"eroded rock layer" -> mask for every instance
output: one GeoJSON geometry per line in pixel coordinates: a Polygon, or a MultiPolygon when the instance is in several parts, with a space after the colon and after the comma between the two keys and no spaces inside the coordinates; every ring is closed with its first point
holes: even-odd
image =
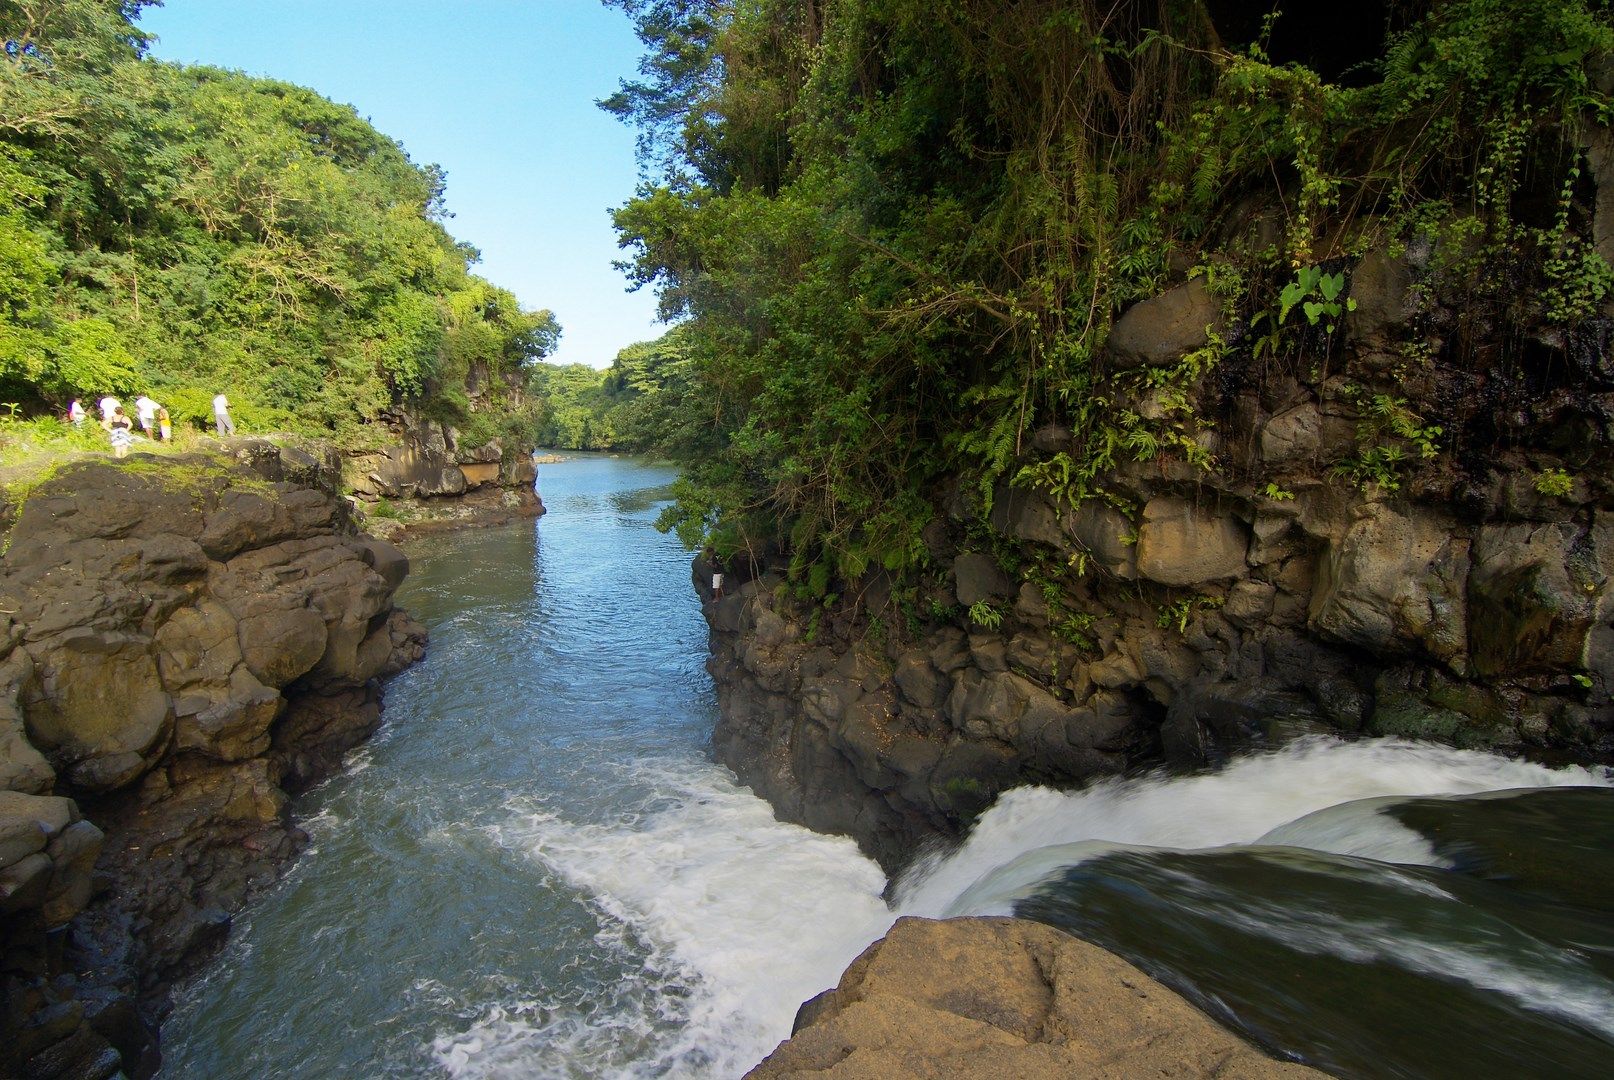
{"type": "Polygon", "coordinates": [[[68,465],[27,493],[13,514],[0,569],[0,962],[0,1076],[92,1078],[148,1074],[156,1065],[155,1033],[169,982],[193,969],[227,934],[231,916],[307,842],[288,817],[288,797],[322,777],[380,722],[379,680],[420,658],[425,631],[391,601],[409,566],[396,547],[356,532],[337,488],[337,462],[244,442],[224,456],[148,457],[68,465]]]}

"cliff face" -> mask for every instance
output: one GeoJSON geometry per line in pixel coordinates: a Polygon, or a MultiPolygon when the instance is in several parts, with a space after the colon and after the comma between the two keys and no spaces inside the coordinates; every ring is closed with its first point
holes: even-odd
{"type": "Polygon", "coordinates": [[[460,432],[439,422],[402,414],[389,428],[396,441],[377,452],[350,455],[345,468],[349,492],[367,513],[369,527],[390,538],[397,539],[465,526],[492,525],[541,516],[545,509],[535,490],[536,468],[529,452],[506,447],[497,439],[480,446],[468,446],[460,432]]]}
{"type": "Polygon", "coordinates": [[[155,1033],[168,983],[194,968],[227,934],[231,917],[307,840],[289,821],[288,797],[324,776],[380,722],[379,679],[413,662],[424,650],[424,630],[390,601],[409,566],[397,548],[356,532],[337,489],[336,461],[251,442],[231,445],[235,459],[197,455],[68,465],[27,493],[14,515],[0,569],[0,888],[3,1006],[0,1011],[0,1074],[34,1077],[144,1075],[155,1066],[155,1033]]]}
{"type": "MultiPolygon", "coordinates": [[[[1568,332],[1538,332],[1535,370],[1478,372],[1440,360],[1451,340],[1485,332],[1457,297],[1442,297],[1414,252],[1398,259],[1372,254],[1349,272],[1350,312],[1333,341],[1317,329],[1313,364],[1304,368],[1234,359],[1199,373],[1183,359],[1232,329],[1216,301],[1197,280],[1128,310],[1110,336],[1111,393],[1126,394],[1143,431],[1178,431],[1203,456],[1167,453],[1100,471],[1086,500],[1058,498],[1034,486],[998,485],[989,513],[966,486],[937,492],[938,515],[925,535],[933,572],[915,588],[871,572],[830,605],[802,606],[768,566],[729,566],[726,596],[712,599],[709,562],[696,561],[695,580],[705,599],[723,715],[713,736],[716,754],[793,821],[854,836],[890,869],[904,863],[927,836],[954,834],[1006,787],[1033,782],[1072,784],[1155,761],[1193,762],[1311,732],[1395,734],[1608,762],[1614,755],[1614,456],[1609,453],[1614,384],[1607,314],[1568,332]]],[[[1047,427],[1027,435],[1019,464],[1042,469],[1080,456],[1072,432],[1047,427]]]]}
{"type": "Polygon", "coordinates": [[[901,920],[847,969],[838,987],[808,1002],[798,1015],[797,1031],[747,1076],[756,1080],[833,1075],[844,1080],[964,1076],[1036,1078],[1090,1077],[1123,1080],[1143,1076],[1219,1077],[1228,1080],[1299,1080],[1326,1075],[1304,1066],[1272,1060],[1213,1023],[1187,1002],[1127,962],[1099,948],[1039,924],[1000,918],[935,921],[909,918],[901,920]]]}

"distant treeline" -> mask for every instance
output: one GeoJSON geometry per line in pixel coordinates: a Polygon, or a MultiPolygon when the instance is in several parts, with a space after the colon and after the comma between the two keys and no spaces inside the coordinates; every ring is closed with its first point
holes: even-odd
{"type": "Polygon", "coordinates": [[[339,435],[391,408],[404,404],[465,428],[474,439],[509,431],[527,443],[543,409],[526,384],[528,366],[553,349],[560,329],[548,311],[525,311],[511,293],[467,272],[478,256],[442,228],[444,174],[435,166],[414,164],[400,145],[345,107],[302,87],[213,68],[180,66],[151,59],[134,20],[149,0],[44,0],[0,3],[0,397],[27,413],[62,409],[72,396],[151,391],[180,419],[207,419],[212,394],[226,390],[243,426],[339,435]]]}
{"type": "Polygon", "coordinates": [[[711,425],[698,398],[692,358],[683,329],[675,327],[657,341],[636,344],[621,350],[610,369],[600,370],[581,364],[562,366],[541,363],[532,369],[531,386],[545,404],[537,430],[537,441],[540,446],[567,449],[665,453],[699,444],[711,425]]]}

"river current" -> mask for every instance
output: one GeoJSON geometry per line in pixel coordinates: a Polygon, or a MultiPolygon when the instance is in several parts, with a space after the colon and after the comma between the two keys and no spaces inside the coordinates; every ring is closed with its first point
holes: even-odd
{"type": "Polygon", "coordinates": [[[1073,793],[1021,788],[985,813],[962,848],[921,861],[884,903],[885,876],[849,842],[784,824],[706,754],[716,700],[703,664],[707,642],[684,551],[652,527],[673,472],[627,459],[587,457],[542,467],[539,487],[550,512],[538,523],[421,540],[400,600],[431,628],[428,656],[387,686],[385,726],[336,776],[296,804],[313,844],[284,880],[245,914],[209,971],[186,986],[164,1031],[164,1078],[361,1077],[737,1077],[787,1035],[798,1003],[836,982],[844,966],[902,914],[1022,913],[1076,930],[1128,955],[1262,1041],[1349,1075],[1470,1075],[1488,1062],[1534,1061],[1537,1075],[1576,1075],[1614,1049],[1614,982],[1604,894],[1581,895],[1564,866],[1601,873],[1614,793],[1601,771],[1551,769],[1488,755],[1399,742],[1304,742],[1197,777],[1140,776],[1073,793]],[[1525,1032],[1522,1046],[1488,1058],[1485,1045],[1452,1059],[1400,1047],[1451,1013],[1498,1024],[1525,1032]],[[1549,864],[1506,862],[1513,838],[1486,846],[1467,824],[1485,801],[1518,809],[1515,837],[1548,835],[1549,864]],[[1321,971],[1313,997],[1295,990],[1296,971],[1321,971]],[[1415,1032],[1383,1031],[1388,1015],[1415,1032]]]}

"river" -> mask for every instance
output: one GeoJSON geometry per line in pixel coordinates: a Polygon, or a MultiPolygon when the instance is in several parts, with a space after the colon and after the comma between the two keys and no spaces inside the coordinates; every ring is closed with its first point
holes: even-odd
{"type": "MultiPolygon", "coordinates": [[[[1137,777],[1073,794],[1022,788],[988,811],[963,849],[915,868],[887,907],[884,875],[849,842],[785,825],[706,754],[716,701],[704,664],[706,634],[682,549],[651,526],[674,474],[630,459],[586,457],[542,468],[540,488],[550,512],[539,523],[421,540],[401,599],[432,631],[427,658],[387,686],[385,725],[339,775],[299,801],[296,812],[314,843],[286,877],[245,915],[207,973],[186,985],[164,1030],[166,1078],[737,1076],[786,1036],[798,1003],[835,982],[844,966],[899,915],[1022,912],[1090,934],[1172,980],[1268,1042],[1348,1071],[1364,1060],[1391,1060],[1382,1075],[1418,1075],[1417,1054],[1403,1067],[1370,1032],[1309,1036],[1307,1011],[1273,1007],[1249,964],[1231,988],[1209,980],[1251,937],[1153,955],[1142,945],[1197,906],[1210,909],[1251,882],[1243,867],[1170,862],[1233,850],[1257,862],[1273,850],[1389,868],[1436,890],[1457,862],[1428,842],[1401,803],[1355,800],[1570,785],[1596,792],[1596,829],[1606,828],[1606,778],[1409,743],[1304,743],[1200,777],[1137,777]],[[1166,896],[1161,874],[1181,888],[1155,923],[1105,898],[1146,887],[1166,896]]],[[[1500,952],[1445,942],[1420,949],[1419,985],[1384,991],[1404,1010],[1410,994],[1460,989],[1504,1017],[1544,1019],[1527,1052],[1573,1043],[1575,1054],[1540,1074],[1576,1075],[1582,1049],[1614,1040],[1614,989],[1605,970],[1575,959],[1606,944],[1565,929],[1500,952]]],[[[1356,965],[1399,933],[1425,932],[1387,914],[1360,914],[1364,940],[1315,946],[1316,926],[1289,927],[1288,958],[1323,953],[1356,965]]],[[[1335,870],[1310,905],[1343,903],[1335,870]]],[[[1261,865],[1280,890],[1294,888],[1295,867],[1261,865]]]]}

